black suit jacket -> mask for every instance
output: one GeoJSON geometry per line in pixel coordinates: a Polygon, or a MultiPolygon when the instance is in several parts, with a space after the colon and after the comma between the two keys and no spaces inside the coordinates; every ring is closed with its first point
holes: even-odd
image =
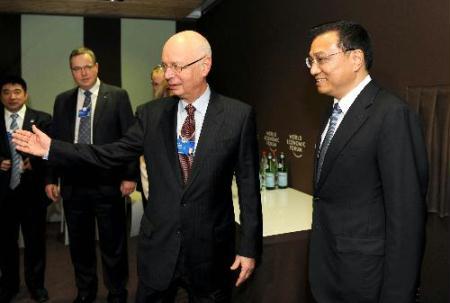
{"type": "MultiPolygon", "coordinates": [[[[43,160],[37,157],[25,154],[21,154],[23,159],[30,158],[32,170],[26,170],[22,173],[20,185],[24,192],[25,192],[31,197],[29,205],[33,207],[46,207],[50,201],[45,197],[44,180],[45,171],[44,166],[45,164],[43,160]]],[[[39,128],[48,131],[51,123],[51,117],[49,114],[35,110],[27,106],[22,129],[30,131],[33,124],[39,128]]],[[[4,117],[4,107],[1,105],[0,112],[0,161],[11,159],[11,155],[4,117]]],[[[0,204],[1,204],[9,188],[11,173],[11,169],[7,171],[0,170],[0,204]]]]}
{"type": "Polygon", "coordinates": [[[318,302],[375,302],[410,303],[414,301],[419,275],[424,242],[425,196],[427,185],[427,160],[424,141],[418,118],[400,99],[378,87],[372,80],[359,95],[344,117],[331,142],[323,164],[320,180],[315,180],[313,221],[310,251],[310,279],[312,291],[318,302]]]}
{"type": "Polygon", "coordinates": [[[244,256],[257,258],[261,254],[262,238],[262,218],[258,172],[258,156],[254,113],[250,106],[238,101],[212,93],[196,151],[192,170],[187,185],[183,187],[182,176],[176,146],[176,131],[178,98],[173,97],[155,101],[142,106],[137,114],[137,122],[120,142],[101,147],[81,145],[74,146],[53,140],[48,160],[62,163],[68,160],[75,164],[84,161],[104,166],[117,165],[128,159],[144,154],[147,166],[150,186],[149,199],[141,224],[141,230],[138,251],[138,269],[140,282],[154,289],[164,290],[172,279],[181,245],[184,253],[187,270],[194,287],[200,290],[210,290],[225,282],[236,253],[244,256]],[[241,222],[239,247],[235,250],[235,223],[231,187],[234,172],[239,189],[241,222]]]}
{"type": "MultiPolygon", "coordinates": [[[[57,184],[58,177],[61,177],[61,194],[63,198],[69,199],[74,186],[95,185],[106,194],[120,194],[120,181],[127,180],[137,181],[139,173],[137,158],[121,166],[111,169],[104,169],[89,165],[81,165],[68,169],[53,166],[48,169],[46,184],[57,184]]],[[[100,86],[93,118],[93,143],[99,145],[114,142],[123,136],[134,121],[134,118],[128,94],[124,89],[107,84],[101,83],[100,86]]],[[[78,87],[59,94],[56,98],[53,113],[53,121],[51,135],[56,139],[73,143],[74,141],[78,87]]]]}

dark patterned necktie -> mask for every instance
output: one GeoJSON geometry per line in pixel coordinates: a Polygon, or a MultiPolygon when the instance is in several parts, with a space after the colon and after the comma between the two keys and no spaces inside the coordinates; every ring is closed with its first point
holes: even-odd
{"type": "Polygon", "coordinates": [[[333,111],[330,120],[329,126],[327,132],[320,148],[319,158],[318,162],[316,178],[316,182],[320,181],[319,180],[322,167],[327,150],[330,144],[336,130],[337,123],[342,111],[339,106],[336,102],[333,107],[333,111]]]}
{"type": "Polygon", "coordinates": [[[83,116],[80,117],[79,127],[78,134],[78,143],[82,143],[89,144],[91,143],[91,118],[92,114],[91,97],[92,93],[89,91],[85,91],[84,93],[85,97],[83,105],[83,109],[87,110],[89,111],[87,115],[83,116]]]}
{"type": "MultiPolygon", "coordinates": [[[[15,146],[11,140],[10,141],[9,140],[12,163],[11,172],[10,185],[10,189],[14,189],[18,186],[20,182],[22,169],[21,168],[21,156],[16,150],[15,146]]],[[[12,120],[10,126],[10,131],[13,132],[18,129],[18,125],[17,121],[18,115],[17,113],[12,113],[10,116],[12,120]]],[[[12,138],[9,135],[10,139],[12,138]]]]}
{"type": "MultiPolygon", "coordinates": [[[[194,117],[195,107],[190,104],[188,104],[185,108],[188,114],[182,126],[181,131],[181,135],[184,140],[195,140],[195,119],[194,117]]],[[[184,184],[187,184],[187,181],[192,168],[193,160],[193,155],[178,154],[181,168],[182,168],[182,172],[184,184]]]]}

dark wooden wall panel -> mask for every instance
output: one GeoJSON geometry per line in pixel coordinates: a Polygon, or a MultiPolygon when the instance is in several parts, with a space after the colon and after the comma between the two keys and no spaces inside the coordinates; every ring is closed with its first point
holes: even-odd
{"type": "Polygon", "coordinates": [[[84,17],[84,42],[85,46],[90,48],[95,52],[99,66],[99,78],[106,83],[121,86],[121,20],[118,18],[106,18],[84,17]]]}
{"type": "Polygon", "coordinates": [[[12,74],[21,75],[21,16],[18,14],[0,14],[0,34],[2,38],[2,45],[0,53],[0,77],[7,74],[12,74]]]}
{"type": "Polygon", "coordinates": [[[306,42],[307,30],[314,25],[338,19],[350,19],[362,23],[371,33],[374,43],[375,60],[371,75],[383,86],[405,98],[408,85],[441,85],[450,83],[450,6],[448,0],[434,0],[426,2],[419,0],[401,0],[397,1],[379,0],[370,2],[354,0],[344,1],[332,0],[306,1],[228,0],[221,2],[197,21],[197,29],[210,40],[213,50],[213,69],[210,76],[212,87],[223,93],[250,103],[256,108],[261,148],[265,147],[264,140],[265,131],[275,131],[279,137],[278,151],[288,152],[288,158],[291,169],[290,182],[293,188],[312,193],[313,152],[322,113],[330,98],[318,94],[303,61],[310,47],[306,42]],[[304,142],[303,156],[296,159],[285,142],[290,134],[300,134],[304,142]]]}

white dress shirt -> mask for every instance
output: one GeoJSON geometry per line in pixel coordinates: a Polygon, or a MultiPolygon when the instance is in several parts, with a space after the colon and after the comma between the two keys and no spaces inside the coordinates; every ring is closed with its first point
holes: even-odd
{"type": "MultiPolygon", "coordinates": [[[[25,117],[26,107],[24,104],[21,109],[18,111],[17,112],[18,116],[16,120],[19,130],[23,128],[24,119],[25,117]]],[[[5,124],[7,132],[11,132],[10,126],[12,121],[11,114],[14,114],[5,108],[4,109],[4,116],[5,124]]]]}
{"type": "MultiPolygon", "coordinates": [[[[203,124],[205,116],[209,102],[211,93],[209,86],[208,85],[205,91],[198,99],[191,103],[195,108],[194,116],[195,122],[195,145],[194,154],[197,147],[198,141],[201,134],[203,124]]],[[[177,137],[180,136],[182,126],[188,114],[185,108],[189,103],[182,99],[181,98],[178,104],[177,119],[177,137]]]]}
{"type": "MultiPolygon", "coordinates": [[[[371,80],[371,79],[370,75],[367,75],[358,85],[343,97],[339,100],[335,98],[334,97],[334,101],[333,105],[339,102],[339,106],[342,111],[342,112],[339,117],[336,125],[335,134],[347,112],[353,103],[360,93],[371,80]]],[[[330,119],[329,119],[326,127],[321,136],[321,145],[325,137],[329,127],[330,119]]]]}
{"type": "MultiPolygon", "coordinates": [[[[91,128],[91,142],[90,142],[92,145],[93,135],[93,129],[94,115],[97,99],[100,86],[100,81],[98,77],[97,80],[93,87],[88,90],[92,93],[91,96],[91,107],[90,114],[91,120],[90,118],[91,128]]],[[[80,118],[78,114],[80,110],[83,106],[84,101],[86,96],[84,94],[85,90],[78,88],[77,101],[77,106],[75,114],[76,115],[75,126],[75,130],[74,143],[78,143],[78,134],[79,130],[80,118]]]]}

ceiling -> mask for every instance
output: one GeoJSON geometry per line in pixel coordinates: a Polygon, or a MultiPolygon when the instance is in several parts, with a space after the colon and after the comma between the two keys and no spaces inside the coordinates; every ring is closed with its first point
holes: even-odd
{"type": "Polygon", "coordinates": [[[198,18],[205,7],[212,4],[215,0],[116,0],[0,0],[0,13],[17,13],[40,14],[71,15],[106,17],[146,18],[151,19],[166,19],[179,20],[187,17],[198,18]]]}

